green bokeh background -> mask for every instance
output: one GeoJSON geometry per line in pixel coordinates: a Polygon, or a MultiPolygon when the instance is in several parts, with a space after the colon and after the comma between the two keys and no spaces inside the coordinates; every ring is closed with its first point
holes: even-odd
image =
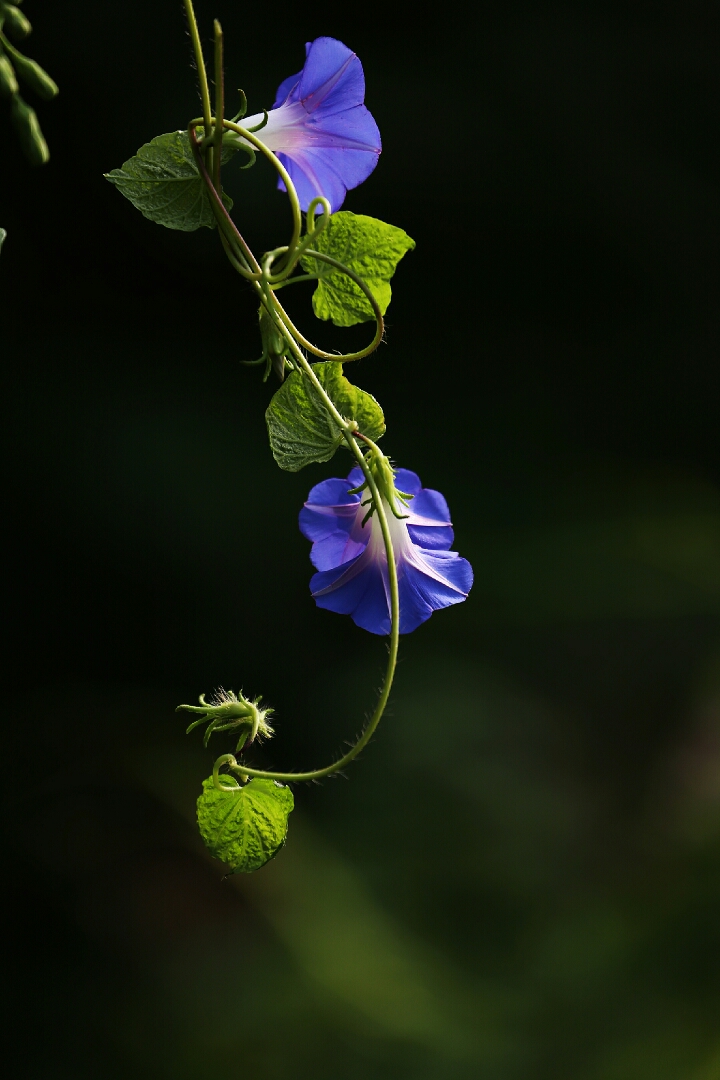
{"type": "MultiPolygon", "coordinates": [[[[297,790],[287,849],[262,872],[223,883],[194,828],[194,801],[213,760],[172,709],[219,685],[262,694],[277,708],[277,738],[254,757],[268,768],[324,765],[360,727],[382,676],[383,643],[310,601],[308,547],[295,521],[310,484],[347,470],[346,457],[288,476],[272,463],[262,417],[272,387],[238,362],[259,355],[254,300],[226,264],[214,233],[175,235],[147,222],[101,177],[156,134],[183,126],[199,109],[180,2],[25,4],[35,31],[27,48],[61,84],[61,97],[37,109],[53,155],[46,169],[27,169],[3,120],[0,222],[9,232],[0,259],[4,385],[6,646],[3,812],[8,1068],[18,1077],[203,1080],[207,1076],[361,1080],[718,1080],[720,1076],[720,260],[720,14],[708,4],[516,3],[428,9],[372,3],[350,9],[197,1],[206,41],[215,15],[227,31],[228,85],[246,89],[252,110],[271,104],[278,81],[302,66],[304,40],[330,33],[359,53],[385,148],[374,176],[348,197],[345,208],[392,221],[418,241],[396,274],[386,344],[351,374],[385,406],[388,453],[449,497],[459,550],[476,568],[472,596],[404,639],[392,707],[372,745],[345,777],[297,790]]],[[[290,215],[263,165],[227,176],[242,231],[258,251],[283,243],[290,215]]],[[[318,329],[318,341],[350,348],[368,331],[318,329]]],[[[291,308],[307,328],[309,295],[298,289],[291,308]]]]}

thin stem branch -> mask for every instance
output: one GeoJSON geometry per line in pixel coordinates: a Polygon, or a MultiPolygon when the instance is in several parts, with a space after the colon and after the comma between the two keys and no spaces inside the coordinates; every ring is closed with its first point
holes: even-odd
{"type": "MultiPolygon", "coordinates": [[[[372,472],[359,447],[353,430],[341,415],[318,379],[310,365],[295,342],[291,341],[290,345],[298,365],[309,379],[336,423],[340,428],[347,445],[355,457],[367,481],[379,521],[386,553],[390,594],[391,626],[388,658],[383,685],[373,714],[356,742],[347,753],[332,764],[323,768],[301,773],[283,773],[256,769],[243,765],[230,765],[231,769],[244,776],[276,780],[280,782],[304,782],[317,780],[342,770],[367,746],[383,715],[389,698],[396,668],[399,643],[399,625],[400,617],[398,579],[392,539],[385,507],[372,472]]],[[[376,452],[380,453],[375,443],[366,437],[362,440],[376,452]]]]}
{"type": "MultiPolygon", "coordinates": [[[[202,104],[203,116],[201,121],[204,127],[204,137],[209,137],[211,130],[211,110],[209,86],[196,17],[194,11],[192,0],[184,0],[185,8],[196,61],[202,104]]],[[[211,146],[208,164],[212,170],[212,148],[211,146]]]]}
{"type": "Polygon", "coordinates": [[[0,43],[9,56],[16,60],[23,61],[23,60],[27,61],[29,58],[20,52],[5,35],[1,29],[2,25],[0,22],[0,43]]]}
{"type": "Polygon", "coordinates": [[[261,301],[271,314],[273,305],[282,322],[280,328],[287,331],[304,347],[319,359],[346,362],[362,359],[371,354],[381,342],[384,332],[384,320],[375,296],[361,277],[350,268],[322,252],[307,247],[311,238],[319,236],[329,216],[323,213],[320,224],[299,241],[299,232],[302,222],[296,189],[289,175],[274,153],[250,132],[236,124],[226,120],[223,126],[247,138],[270,159],[282,177],[287,189],[293,209],[294,227],[291,247],[274,249],[273,256],[287,250],[289,263],[278,275],[267,275],[257,261],[222,203],[220,192],[212,182],[199,152],[195,129],[200,122],[199,118],[191,121],[188,129],[197,164],[207,188],[219,225],[240,247],[250,267],[250,272],[241,270],[233,264],[246,279],[256,282],[263,276],[271,287],[271,291],[262,290],[261,301]],[[281,286],[302,254],[329,264],[351,278],[367,297],[376,319],[376,329],[371,343],[363,349],[344,354],[332,353],[320,349],[307,339],[294,324],[280,303],[273,295],[272,290],[281,286]]]}
{"type": "Polygon", "coordinates": [[[276,248],[271,254],[273,258],[281,253],[287,252],[287,256],[281,269],[275,273],[268,273],[268,278],[273,286],[285,280],[293,271],[307,249],[313,241],[320,237],[329,223],[331,215],[328,201],[320,195],[310,203],[306,217],[306,233],[298,243],[294,251],[290,251],[287,247],[276,248]],[[315,217],[315,207],[320,204],[322,206],[323,212],[319,219],[315,217]]]}
{"type": "Polygon", "coordinates": [[[272,285],[273,292],[275,292],[282,288],[299,282],[308,281],[314,281],[318,280],[319,275],[309,273],[307,274],[299,275],[285,280],[276,285],[272,285]]]}
{"type": "Polygon", "coordinates": [[[288,250],[293,253],[299,242],[302,228],[302,220],[300,204],[295,187],[287,171],[274,153],[252,132],[229,120],[224,120],[223,126],[239,135],[244,140],[250,143],[265,155],[279,174],[286,187],[290,202],[293,218],[293,231],[288,250]]]}
{"type": "MultiPolygon", "coordinates": [[[[307,339],[291,320],[280,303],[271,292],[273,303],[285,322],[289,331],[298,342],[319,359],[348,362],[361,359],[371,354],[378,346],[382,339],[384,331],[384,321],[376,301],[365,285],[368,295],[374,304],[376,319],[376,332],[370,345],[361,350],[346,354],[330,353],[320,349],[307,339]]],[[[318,257],[325,261],[337,262],[319,252],[312,252],[312,257],[318,257]]],[[[344,268],[354,280],[361,281],[349,268],[344,268]]],[[[343,265],[337,264],[339,268],[343,265]]]]}
{"type": "Polygon", "coordinates": [[[235,250],[236,246],[233,242],[233,239],[227,236],[221,227],[219,231],[222,245],[228,260],[236,271],[249,280],[254,280],[254,276],[250,270],[244,257],[241,251],[235,250]]]}
{"type": "Polygon", "coordinates": [[[221,164],[224,106],[224,78],[223,55],[223,35],[221,26],[217,18],[214,22],[215,104],[215,113],[213,133],[214,162],[213,179],[216,192],[221,193],[221,164]]]}
{"type": "Polygon", "coordinates": [[[251,250],[242,237],[225,207],[219,192],[215,189],[201,154],[195,131],[200,121],[196,120],[189,125],[188,132],[196,163],[203,179],[215,213],[216,219],[221,228],[230,239],[238,244],[250,267],[248,271],[239,271],[249,280],[256,280],[262,276],[262,270],[251,250]]]}
{"type": "MultiPolygon", "coordinates": [[[[201,78],[204,117],[190,122],[188,131],[196,162],[211,200],[224,248],[235,268],[252,284],[264,306],[287,340],[295,365],[311,383],[338,427],[364,475],[378,516],[387,560],[391,623],[388,658],[383,685],[373,714],[352,748],[328,767],[300,773],[285,773],[255,769],[237,763],[233,755],[225,754],[215,762],[214,783],[221,788],[218,769],[226,764],[244,778],[261,778],[287,782],[313,781],[340,771],[366,747],[383,716],[390,694],[397,662],[400,614],[397,568],[386,509],[372,471],[358,444],[355,424],[345,420],[325,390],[300,347],[300,343],[323,359],[348,361],[366,356],[376,348],[382,338],[383,318],[376,300],[363,280],[342,263],[308,247],[308,237],[300,241],[302,220],[298,196],[291,178],[275,154],[251,132],[237,124],[223,119],[222,60],[222,35],[217,21],[215,25],[215,48],[217,105],[215,118],[211,118],[206,74],[191,0],[185,0],[201,78]],[[376,317],[376,333],[371,346],[356,353],[339,356],[316,349],[295,327],[273,292],[273,283],[250,250],[222,203],[218,165],[211,180],[212,164],[210,151],[207,168],[195,134],[196,125],[203,122],[207,140],[212,127],[214,148],[219,160],[222,142],[216,138],[218,130],[229,129],[267,156],[282,178],[289,195],[293,217],[293,233],[285,265],[275,277],[275,289],[288,282],[287,276],[302,253],[328,263],[349,276],[362,290],[370,302],[376,317]]],[[[319,235],[325,224],[319,229],[308,228],[308,236],[319,235]]],[[[378,454],[378,449],[372,441],[364,437],[364,441],[378,454]]],[[[273,256],[282,252],[277,248],[266,261],[269,267],[273,256]]]]}
{"type": "Polygon", "coordinates": [[[337,773],[353,761],[367,745],[375,731],[385,711],[391,690],[397,661],[399,642],[399,600],[397,571],[386,512],[374,480],[351,433],[344,433],[347,444],[356,456],[358,463],[362,468],[375,503],[387,555],[391,608],[391,629],[387,663],[383,685],[373,714],[356,742],[347,753],[328,766],[302,773],[285,773],[254,769],[243,765],[231,765],[232,770],[248,777],[271,779],[281,782],[309,782],[337,773]]]}

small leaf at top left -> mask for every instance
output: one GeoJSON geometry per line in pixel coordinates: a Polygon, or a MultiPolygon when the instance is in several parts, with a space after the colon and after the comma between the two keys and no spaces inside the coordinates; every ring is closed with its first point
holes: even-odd
{"type": "MultiPolygon", "coordinates": [[[[187,131],[178,131],[158,136],[140,148],[136,155],[105,176],[147,218],[168,228],[184,231],[193,231],[201,227],[215,228],[216,223],[211,203],[195,161],[187,131]]],[[[232,200],[223,193],[222,198],[226,209],[232,209],[232,200]]],[[[223,149],[223,162],[230,155],[223,149]]]]}

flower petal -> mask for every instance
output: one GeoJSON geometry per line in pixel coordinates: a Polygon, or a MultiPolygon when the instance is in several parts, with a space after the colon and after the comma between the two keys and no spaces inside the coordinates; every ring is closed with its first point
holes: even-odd
{"type": "MultiPolygon", "coordinates": [[[[364,105],[357,105],[336,115],[328,116],[307,114],[302,103],[288,103],[270,112],[261,137],[266,146],[273,150],[286,152],[292,157],[295,150],[332,148],[365,151],[377,155],[380,151],[380,138],[376,123],[364,105]]],[[[245,122],[249,127],[256,118],[251,117],[245,122]]]]}
{"type": "Polygon", "coordinates": [[[403,574],[399,579],[398,586],[400,609],[400,633],[410,633],[429,618],[432,614],[434,609],[418,592],[413,586],[412,580],[403,574]]]}
{"type": "Polygon", "coordinates": [[[363,102],[365,93],[365,81],[362,65],[357,55],[340,41],[329,37],[321,37],[306,45],[306,61],[298,84],[290,94],[290,100],[302,102],[307,111],[311,113],[321,109],[327,115],[347,109],[363,102]]]}
{"type": "Polygon", "coordinates": [[[409,503],[410,521],[414,524],[426,524],[451,525],[451,520],[448,505],[443,495],[432,489],[422,489],[414,494],[414,499],[409,503]]]}
{"type": "Polygon", "coordinates": [[[348,495],[350,483],[339,479],[330,479],[313,487],[299,515],[299,527],[304,536],[313,541],[322,540],[340,528],[348,535],[355,521],[360,495],[348,495]]]}
{"type": "Polygon", "coordinates": [[[432,606],[434,611],[465,600],[473,584],[473,572],[469,562],[455,552],[431,551],[415,548],[410,559],[404,565],[404,575],[418,594],[432,606]]]}
{"type": "Polygon", "coordinates": [[[343,531],[339,530],[314,543],[310,555],[311,563],[320,571],[331,570],[354,559],[366,549],[370,531],[364,543],[357,541],[343,531]]]}
{"type": "Polygon", "coordinates": [[[422,487],[421,480],[417,474],[407,469],[399,468],[395,470],[395,481],[397,489],[407,494],[416,495],[421,491],[422,487]]]}
{"type": "Polygon", "coordinates": [[[358,559],[332,570],[315,574],[310,583],[311,591],[318,607],[338,613],[351,615],[355,624],[372,633],[386,635],[390,630],[390,620],[387,584],[383,577],[380,566],[366,550],[358,559]]]}
{"type": "MultiPolygon", "coordinates": [[[[275,100],[271,110],[277,110],[284,104],[297,100],[297,96],[294,92],[298,88],[303,72],[301,71],[282,81],[277,90],[275,100]]],[[[306,43],[306,59],[310,48],[310,43],[306,43]]]]}
{"type": "MultiPolygon", "coordinates": [[[[347,149],[342,146],[295,149],[289,152],[277,149],[277,156],[286,168],[297,191],[301,209],[305,212],[314,198],[322,196],[328,200],[331,213],[335,213],[342,205],[348,190],[356,187],[366,179],[377,165],[379,151],[369,150],[347,149]]],[[[286,190],[285,184],[279,178],[277,188],[282,191],[286,190]]]]}
{"type": "Polygon", "coordinates": [[[347,479],[331,478],[316,484],[310,491],[306,504],[313,504],[330,506],[355,503],[359,502],[359,494],[349,495],[350,490],[358,485],[352,481],[354,472],[358,472],[363,475],[360,469],[353,471],[347,479]]]}
{"type": "Polygon", "coordinates": [[[450,549],[454,539],[454,531],[452,526],[435,526],[427,527],[408,524],[408,534],[415,545],[424,549],[446,551],[450,549]]]}
{"type": "Polygon", "coordinates": [[[353,620],[358,627],[372,633],[379,635],[389,635],[391,628],[389,586],[387,577],[376,568],[374,573],[367,571],[365,575],[367,582],[366,592],[352,613],[353,620]]]}
{"type": "Polygon", "coordinates": [[[314,486],[310,492],[307,500],[300,512],[299,520],[301,532],[309,539],[314,541],[322,539],[338,528],[338,518],[347,523],[340,526],[350,532],[361,496],[348,494],[351,484],[346,480],[333,478],[314,486]]]}
{"type": "MultiPolygon", "coordinates": [[[[311,559],[318,571],[311,580],[311,591],[318,606],[336,612],[350,615],[359,627],[384,636],[390,632],[390,596],[387,560],[377,517],[371,517],[363,527],[365,509],[362,495],[351,495],[348,490],[363,483],[363,472],[356,466],[345,480],[329,480],[314,486],[300,516],[300,528],[313,543],[311,559]]],[[[419,477],[408,470],[397,470],[395,476],[398,489],[413,495],[409,517],[402,519],[388,518],[397,563],[400,610],[400,633],[409,633],[429,618],[433,611],[464,601],[472,585],[473,575],[470,564],[449,548],[454,537],[446,501],[438,491],[422,488],[419,477]]]]}
{"type": "MultiPolygon", "coordinates": [[[[311,200],[321,195],[328,199],[333,213],[342,205],[346,192],[366,179],[376,166],[381,148],[380,134],[374,119],[364,104],[365,81],[361,61],[347,46],[333,38],[321,37],[306,45],[306,62],[301,72],[286,79],[281,83],[266,125],[259,134],[263,142],[278,155],[296,186],[302,209],[306,211],[311,200]]],[[[255,126],[261,119],[260,114],[245,119],[245,127],[255,126]]],[[[287,190],[279,179],[278,188],[287,190]]]]}
{"type": "Polygon", "coordinates": [[[332,569],[353,559],[364,550],[370,537],[370,528],[362,530],[358,517],[359,495],[347,493],[351,485],[347,480],[331,479],[314,486],[299,516],[299,527],[304,536],[313,541],[310,560],[319,571],[332,569]]]}
{"type": "MultiPolygon", "coordinates": [[[[310,584],[312,595],[319,607],[338,613],[351,615],[357,626],[379,635],[388,635],[391,626],[389,584],[386,563],[372,558],[367,550],[358,558],[314,575],[310,584]]],[[[398,567],[400,610],[400,634],[410,633],[431,616],[433,611],[465,601],[474,580],[470,563],[454,552],[431,553],[416,549],[411,559],[402,561],[398,567]]]]}
{"type": "Polygon", "coordinates": [[[446,501],[440,493],[431,489],[421,489],[409,504],[407,521],[409,534],[414,544],[422,548],[437,550],[448,550],[452,545],[454,534],[446,501]]]}

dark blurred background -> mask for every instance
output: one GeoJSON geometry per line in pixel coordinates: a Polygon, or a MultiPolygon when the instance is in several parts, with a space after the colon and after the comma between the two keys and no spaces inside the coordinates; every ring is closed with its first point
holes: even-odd
{"type": "MultiPolygon", "coordinates": [[[[311,484],[348,470],[345,455],[292,476],[278,471],[268,449],[263,414],[273,386],[238,361],[260,355],[254,299],[225,261],[215,233],[173,234],[143,219],[102,176],[156,134],[182,127],[200,110],[180,0],[25,5],[36,29],[27,47],[61,85],[57,101],[37,106],[53,159],[37,172],[27,168],[3,119],[0,224],[9,231],[0,259],[4,385],[6,645],[3,838],[8,1066],[15,1077],[202,1080],[210,1075],[357,1080],[718,1080],[720,1076],[720,155],[720,11],[709,3],[514,2],[436,7],[245,5],[197,0],[206,44],[216,15],[226,29],[228,85],[246,89],[252,112],[272,104],[277,83],[302,67],[304,41],[334,35],[359,53],[385,147],[376,172],[345,204],[405,228],[418,242],[397,271],[385,346],[348,373],[386,409],[386,452],[448,496],[459,550],[476,568],[471,598],[406,637],[391,709],[371,747],[343,778],[296,790],[287,849],[263,871],[222,883],[223,867],[205,853],[194,825],[194,800],[223,742],[205,752],[173,708],[221,685],[265,697],[277,708],[277,738],[253,758],[264,767],[307,768],[332,760],[372,706],[385,656],[382,642],[310,601],[308,549],[295,518],[311,484]]],[[[264,165],[226,176],[241,229],[257,251],[285,242],[290,214],[264,165]]],[[[341,349],[368,333],[319,327],[316,338],[341,349]]],[[[291,309],[314,334],[304,286],[291,309]]]]}

